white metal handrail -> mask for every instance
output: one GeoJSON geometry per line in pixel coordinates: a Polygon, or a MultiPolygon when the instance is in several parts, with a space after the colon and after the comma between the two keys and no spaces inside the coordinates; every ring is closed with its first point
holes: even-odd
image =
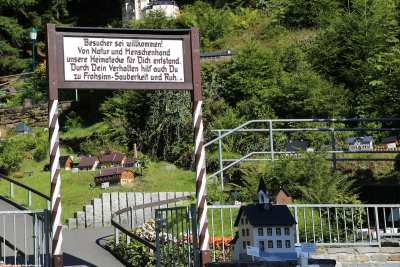
{"type": "MultiPolygon", "coordinates": [[[[400,240],[400,204],[291,204],[287,205],[296,221],[296,235],[295,239],[297,243],[314,243],[318,246],[349,247],[366,246],[380,246],[383,238],[390,238],[400,240]]],[[[211,255],[214,262],[222,261],[232,256],[234,244],[226,245],[234,239],[237,229],[233,226],[240,207],[240,205],[209,205],[209,221],[210,243],[211,255]]]]}

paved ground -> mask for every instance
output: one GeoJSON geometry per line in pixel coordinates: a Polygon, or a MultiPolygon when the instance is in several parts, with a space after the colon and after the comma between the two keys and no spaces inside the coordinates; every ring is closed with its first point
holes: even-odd
{"type": "MultiPolygon", "coordinates": [[[[84,229],[72,231],[63,230],[64,243],[63,241],[64,261],[64,266],[87,266],[91,267],[95,266],[104,267],[114,267],[124,266],[107,251],[100,247],[96,242],[100,239],[105,237],[113,233],[113,228],[99,228],[97,229],[84,229]]],[[[24,232],[25,224],[28,233],[33,231],[32,228],[32,220],[31,216],[26,216],[26,218],[21,217],[21,218],[16,217],[16,239],[17,248],[23,251],[27,251],[27,254],[31,254],[33,243],[31,235],[28,235],[25,249],[24,232]]],[[[9,233],[14,233],[13,216],[6,219],[5,225],[3,222],[3,218],[0,218],[0,238],[6,233],[5,237],[10,243],[14,244],[14,235],[9,233]]],[[[8,211],[17,210],[17,208],[0,199],[0,211],[8,211]]],[[[6,247],[5,250],[5,254],[7,263],[14,263],[14,257],[13,250],[6,247]]],[[[2,253],[0,252],[0,261],[3,260],[2,253]]],[[[21,257],[19,260],[24,261],[21,257]]],[[[2,247],[0,251],[3,251],[2,247]]]]}

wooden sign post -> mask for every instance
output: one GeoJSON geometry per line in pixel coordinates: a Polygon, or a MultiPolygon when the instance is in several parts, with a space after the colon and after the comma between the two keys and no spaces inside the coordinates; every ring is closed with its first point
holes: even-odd
{"type": "Polygon", "coordinates": [[[192,90],[195,149],[196,181],[196,189],[198,220],[200,256],[202,267],[210,261],[208,242],[209,236],[207,218],[206,187],[205,156],[203,132],[202,105],[200,66],[199,34],[197,29],[169,30],[138,30],[120,29],[59,27],[52,24],[47,24],[48,42],[49,119],[49,127],[51,182],[52,260],[54,267],[63,266],[62,245],[61,200],[61,182],[59,161],[60,153],[59,146],[58,89],[74,89],[159,90],[192,90]]]}

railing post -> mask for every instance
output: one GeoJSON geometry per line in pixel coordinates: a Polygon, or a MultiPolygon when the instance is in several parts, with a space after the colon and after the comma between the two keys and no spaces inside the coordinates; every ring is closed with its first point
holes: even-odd
{"type": "Polygon", "coordinates": [[[160,218],[159,214],[160,212],[161,211],[157,210],[155,212],[155,226],[156,244],[156,267],[160,267],[161,265],[161,255],[160,238],[159,231],[160,227],[159,226],[160,222],[160,218]]]}
{"type": "MultiPolygon", "coordinates": [[[[331,133],[331,145],[332,151],[337,151],[336,150],[336,140],[335,135],[334,128],[332,128],[331,133]]],[[[333,172],[336,172],[337,164],[336,157],[336,153],[334,152],[332,154],[332,168],[333,172]]]]}
{"type": "Polygon", "coordinates": [[[298,209],[299,208],[295,207],[295,213],[296,229],[296,243],[300,243],[299,232],[299,228],[298,213],[298,209]]]}
{"type": "Polygon", "coordinates": [[[374,208],[376,229],[377,236],[377,240],[379,247],[381,247],[380,236],[379,223],[378,212],[378,208],[376,205],[374,208]]]}
{"type": "Polygon", "coordinates": [[[198,230],[197,225],[196,206],[193,204],[190,206],[189,219],[191,219],[192,228],[193,246],[194,266],[195,267],[200,267],[200,255],[201,251],[199,250],[198,241],[198,230]]]}
{"type": "MultiPolygon", "coordinates": [[[[222,143],[222,139],[219,139],[218,142],[218,155],[220,171],[220,175],[221,189],[222,193],[224,190],[224,181],[223,170],[223,166],[222,143]]],[[[221,138],[221,130],[218,130],[218,137],[221,138]]]]}
{"type": "Polygon", "coordinates": [[[32,192],[30,191],[28,191],[28,207],[31,207],[32,205],[32,192]]]}
{"type": "Polygon", "coordinates": [[[114,227],[115,233],[114,237],[115,239],[115,244],[118,245],[119,245],[119,229],[118,228],[114,226],[115,228],[114,227]]]}
{"type": "Polygon", "coordinates": [[[269,130],[270,146],[271,160],[274,161],[274,152],[273,137],[273,133],[272,128],[273,130],[272,121],[273,120],[269,120],[269,130]]]}
{"type": "Polygon", "coordinates": [[[46,261],[45,266],[51,266],[51,262],[50,249],[51,251],[50,242],[50,227],[49,222],[50,216],[50,212],[49,210],[45,210],[44,213],[44,217],[45,239],[45,255],[46,261]]]}
{"type": "Polygon", "coordinates": [[[14,186],[12,182],[10,182],[10,198],[14,198],[14,186]]]}

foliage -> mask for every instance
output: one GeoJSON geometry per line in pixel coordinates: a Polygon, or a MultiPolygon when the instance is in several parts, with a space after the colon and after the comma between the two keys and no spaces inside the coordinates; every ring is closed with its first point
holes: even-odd
{"type": "Polygon", "coordinates": [[[29,37],[30,30],[34,25],[38,30],[38,51],[44,48],[43,40],[45,35],[46,23],[51,22],[56,22],[63,18],[67,13],[65,0],[53,0],[49,1],[41,0],[20,0],[18,1],[0,1],[0,56],[0,75],[20,72],[29,66],[31,61],[30,56],[32,54],[31,45],[31,41],[29,37]]]}
{"type": "Polygon", "coordinates": [[[124,92],[115,94],[113,97],[104,102],[101,108],[104,115],[107,119],[105,120],[110,126],[109,136],[112,138],[121,138],[119,142],[130,146],[129,142],[134,142],[139,144],[139,150],[148,153],[155,158],[164,158],[173,161],[178,160],[183,153],[188,150],[187,144],[191,142],[191,116],[190,97],[188,93],[182,92],[157,91],[153,93],[124,92]]]}
{"type": "Polygon", "coordinates": [[[19,169],[21,163],[23,159],[24,154],[23,153],[19,148],[19,147],[16,141],[12,139],[7,140],[0,143],[0,171],[3,172],[8,173],[11,171],[19,169]]]}
{"type": "Polygon", "coordinates": [[[7,173],[19,170],[24,159],[34,158],[36,161],[40,161],[46,158],[48,150],[47,136],[45,132],[38,132],[40,131],[30,134],[19,134],[12,136],[4,141],[0,142],[0,170],[7,173]]]}
{"type": "MultiPolygon", "coordinates": [[[[381,91],[382,80],[376,78],[384,71],[381,67],[380,60],[385,53],[393,52],[392,47],[398,43],[398,38],[399,28],[396,19],[396,6],[395,1],[372,0],[366,1],[357,0],[352,2],[351,10],[347,12],[342,12],[330,19],[328,25],[317,38],[314,45],[310,47],[309,54],[309,59],[320,72],[332,79],[337,83],[343,84],[351,95],[351,115],[365,116],[366,115],[371,116],[371,111],[380,115],[380,110],[374,109],[376,101],[374,97],[379,96],[376,100],[390,99],[392,90],[389,86],[387,91],[381,91]]],[[[392,58],[392,63],[397,58],[392,58]]],[[[391,67],[396,66],[391,63],[391,67]]],[[[392,56],[396,56],[395,52],[392,56]]]]}
{"type": "Polygon", "coordinates": [[[64,130],[67,131],[76,128],[82,128],[83,124],[83,120],[82,119],[75,111],[70,111],[66,117],[65,125],[64,126],[64,130]]]}
{"type": "Polygon", "coordinates": [[[121,240],[118,244],[113,244],[113,250],[117,255],[119,257],[123,259],[131,266],[141,266],[146,267],[155,266],[156,260],[154,253],[150,252],[148,248],[142,244],[135,240],[132,240],[128,245],[125,241],[121,240]]]}
{"type": "Polygon", "coordinates": [[[273,13],[285,24],[290,27],[295,27],[299,28],[304,27],[315,27],[319,26],[324,20],[327,16],[331,16],[338,10],[339,6],[338,1],[332,0],[306,0],[308,1],[300,0],[271,0],[259,4],[264,6],[265,9],[273,13]]]}

